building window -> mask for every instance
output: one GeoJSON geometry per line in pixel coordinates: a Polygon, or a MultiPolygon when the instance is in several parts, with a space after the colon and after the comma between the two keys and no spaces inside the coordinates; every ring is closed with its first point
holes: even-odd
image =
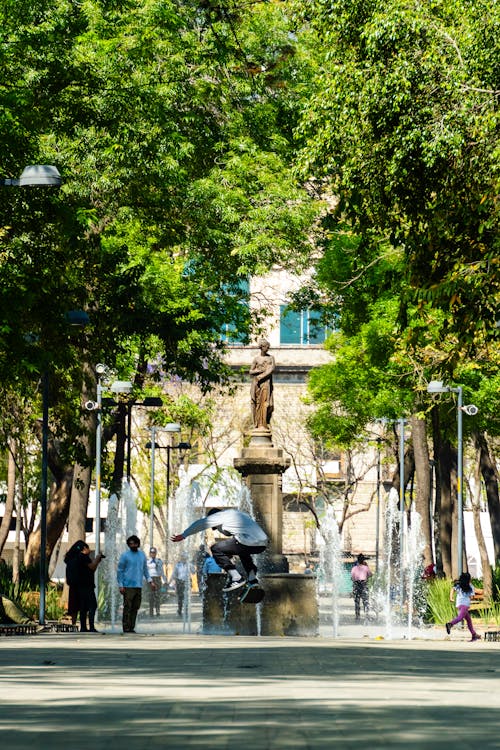
{"type": "Polygon", "coordinates": [[[245,344],[248,340],[248,334],[246,331],[248,327],[249,305],[249,299],[250,295],[249,286],[249,282],[247,278],[238,280],[235,291],[225,288],[226,292],[230,292],[240,309],[236,308],[233,312],[233,318],[236,318],[241,325],[238,331],[238,326],[233,323],[225,323],[222,328],[221,333],[221,337],[224,342],[230,344],[245,344]],[[243,327],[243,332],[240,328],[243,327]]]}
{"type": "Polygon", "coordinates": [[[325,325],[321,312],[309,309],[300,311],[294,311],[287,305],[280,305],[280,344],[284,345],[289,344],[307,345],[322,344],[332,331],[332,327],[325,325]]]}

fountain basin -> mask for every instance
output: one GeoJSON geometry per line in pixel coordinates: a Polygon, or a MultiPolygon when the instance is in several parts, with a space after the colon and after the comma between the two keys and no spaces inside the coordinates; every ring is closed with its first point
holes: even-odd
{"type": "Polygon", "coordinates": [[[261,634],[267,636],[292,636],[297,637],[317,636],[319,631],[319,608],[315,575],[286,573],[273,573],[261,576],[261,583],[266,593],[261,612],[261,634]]]}
{"type": "Polygon", "coordinates": [[[209,574],[203,600],[203,633],[209,635],[213,634],[306,637],[319,635],[319,608],[317,595],[316,576],[307,574],[277,573],[261,575],[259,580],[267,595],[260,605],[241,604],[236,593],[226,595],[221,591],[226,581],[226,574],[209,574]]]}

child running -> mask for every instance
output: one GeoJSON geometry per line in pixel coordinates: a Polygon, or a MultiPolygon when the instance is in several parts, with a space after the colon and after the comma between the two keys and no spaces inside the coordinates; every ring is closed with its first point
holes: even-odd
{"type": "Polygon", "coordinates": [[[482,637],[475,631],[469,611],[471,600],[475,593],[475,590],[471,583],[471,577],[469,573],[464,572],[460,576],[457,584],[455,584],[450,592],[450,601],[453,601],[456,594],[456,604],[458,612],[457,616],[451,621],[446,623],[445,627],[448,634],[450,634],[452,626],[465,619],[469,630],[472,636],[470,641],[477,641],[482,637]]]}

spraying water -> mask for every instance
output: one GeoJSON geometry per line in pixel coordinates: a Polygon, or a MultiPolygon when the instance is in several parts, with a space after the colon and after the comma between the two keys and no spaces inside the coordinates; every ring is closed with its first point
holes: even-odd
{"type": "Polygon", "coordinates": [[[393,636],[393,603],[395,599],[397,582],[396,569],[396,562],[397,552],[396,543],[399,515],[398,505],[399,501],[399,494],[395,488],[391,488],[388,498],[386,515],[384,569],[385,594],[384,601],[385,637],[390,640],[393,636]]]}
{"type": "Polygon", "coordinates": [[[104,585],[100,588],[104,593],[108,605],[107,610],[112,629],[115,630],[119,605],[121,604],[116,579],[116,573],[119,557],[126,548],[126,539],[133,534],[137,534],[137,507],[135,497],[130,485],[124,478],[120,496],[113,494],[109,499],[104,538],[104,548],[106,556],[104,563],[99,569],[104,585]]]}
{"type": "Polygon", "coordinates": [[[385,518],[385,545],[381,568],[377,575],[372,592],[375,609],[382,612],[385,628],[384,637],[389,640],[393,638],[396,626],[406,627],[406,638],[412,639],[412,629],[420,618],[420,608],[425,609],[425,602],[422,602],[422,592],[421,579],[424,542],[419,514],[412,511],[410,524],[405,523],[401,530],[401,514],[398,508],[399,494],[395,488],[391,488],[387,498],[385,518]]]}
{"type": "MultiPolygon", "coordinates": [[[[197,509],[202,505],[200,485],[195,481],[190,481],[189,476],[185,473],[180,475],[180,484],[168,507],[168,523],[169,533],[167,537],[167,559],[169,564],[174,565],[183,557],[191,569],[196,541],[196,536],[188,536],[180,550],[179,545],[170,541],[170,533],[179,533],[193,523],[198,517],[197,509]]],[[[182,610],[183,632],[191,633],[192,586],[190,578],[186,583],[182,610]]]]}
{"type": "Polygon", "coordinates": [[[420,619],[419,614],[419,605],[421,604],[422,584],[423,554],[425,543],[421,527],[421,516],[414,511],[411,516],[411,525],[406,536],[405,553],[405,572],[407,595],[407,617],[408,639],[411,640],[412,636],[412,627],[416,618],[418,623],[420,619]]]}
{"type": "Polygon", "coordinates": [[[333,508],[329,505],[327,508],[319,530],[320,534],[320,574],[317,579],[322,578],[327,591],[330,590],[330,609],[333,637],[338,637],[339,617],[339,589],[342,578],[341,549],[341,542],[337,522],[333,508]]]}
{"type": "MultiPolygon", "coordinates": [[[[242,483],[238,498],[238,509],[242,512],[247,513],[251,518],[255,520],[255,514],[253,504],[253,502],[249,488],[245,483],[242,483]]],[[[257,636],[260,636],[262,631],[261,625],[262,621],[262,612],[263,602],[259,602],[256,606],[256,620],[257,636]]],[[[264,553],[255,556],[255,563],[258,569],[263,569],[264,553]]]]}

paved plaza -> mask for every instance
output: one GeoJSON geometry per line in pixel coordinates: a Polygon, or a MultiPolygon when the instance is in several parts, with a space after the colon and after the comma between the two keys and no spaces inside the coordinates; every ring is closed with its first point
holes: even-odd
{"type": "Polygon", "coordinates": [[[276,638],[200,635],[195,611],[191,633],[186,633],[182,623],[167,616],[164,622],[140,621],[137,635],[125,635],[109,630],[104,634],[46,634],[0,638],[2,701],[0,731],[1,747],[11,750],[81,750],[128,750],[202,748],[250,750],[319,750],[325,748],[406,748],[410,750],[449,748],[456,750],[500,748],[500,642],[468,643],[468,634],[456,628],[450,640],[440,628],[417,631],[410,641],[400,634],[387,641],[375,626],[357,626],[346,617],[335,638],[328,635],[328,622],[323,624],[318,638],[276,638]]]}

